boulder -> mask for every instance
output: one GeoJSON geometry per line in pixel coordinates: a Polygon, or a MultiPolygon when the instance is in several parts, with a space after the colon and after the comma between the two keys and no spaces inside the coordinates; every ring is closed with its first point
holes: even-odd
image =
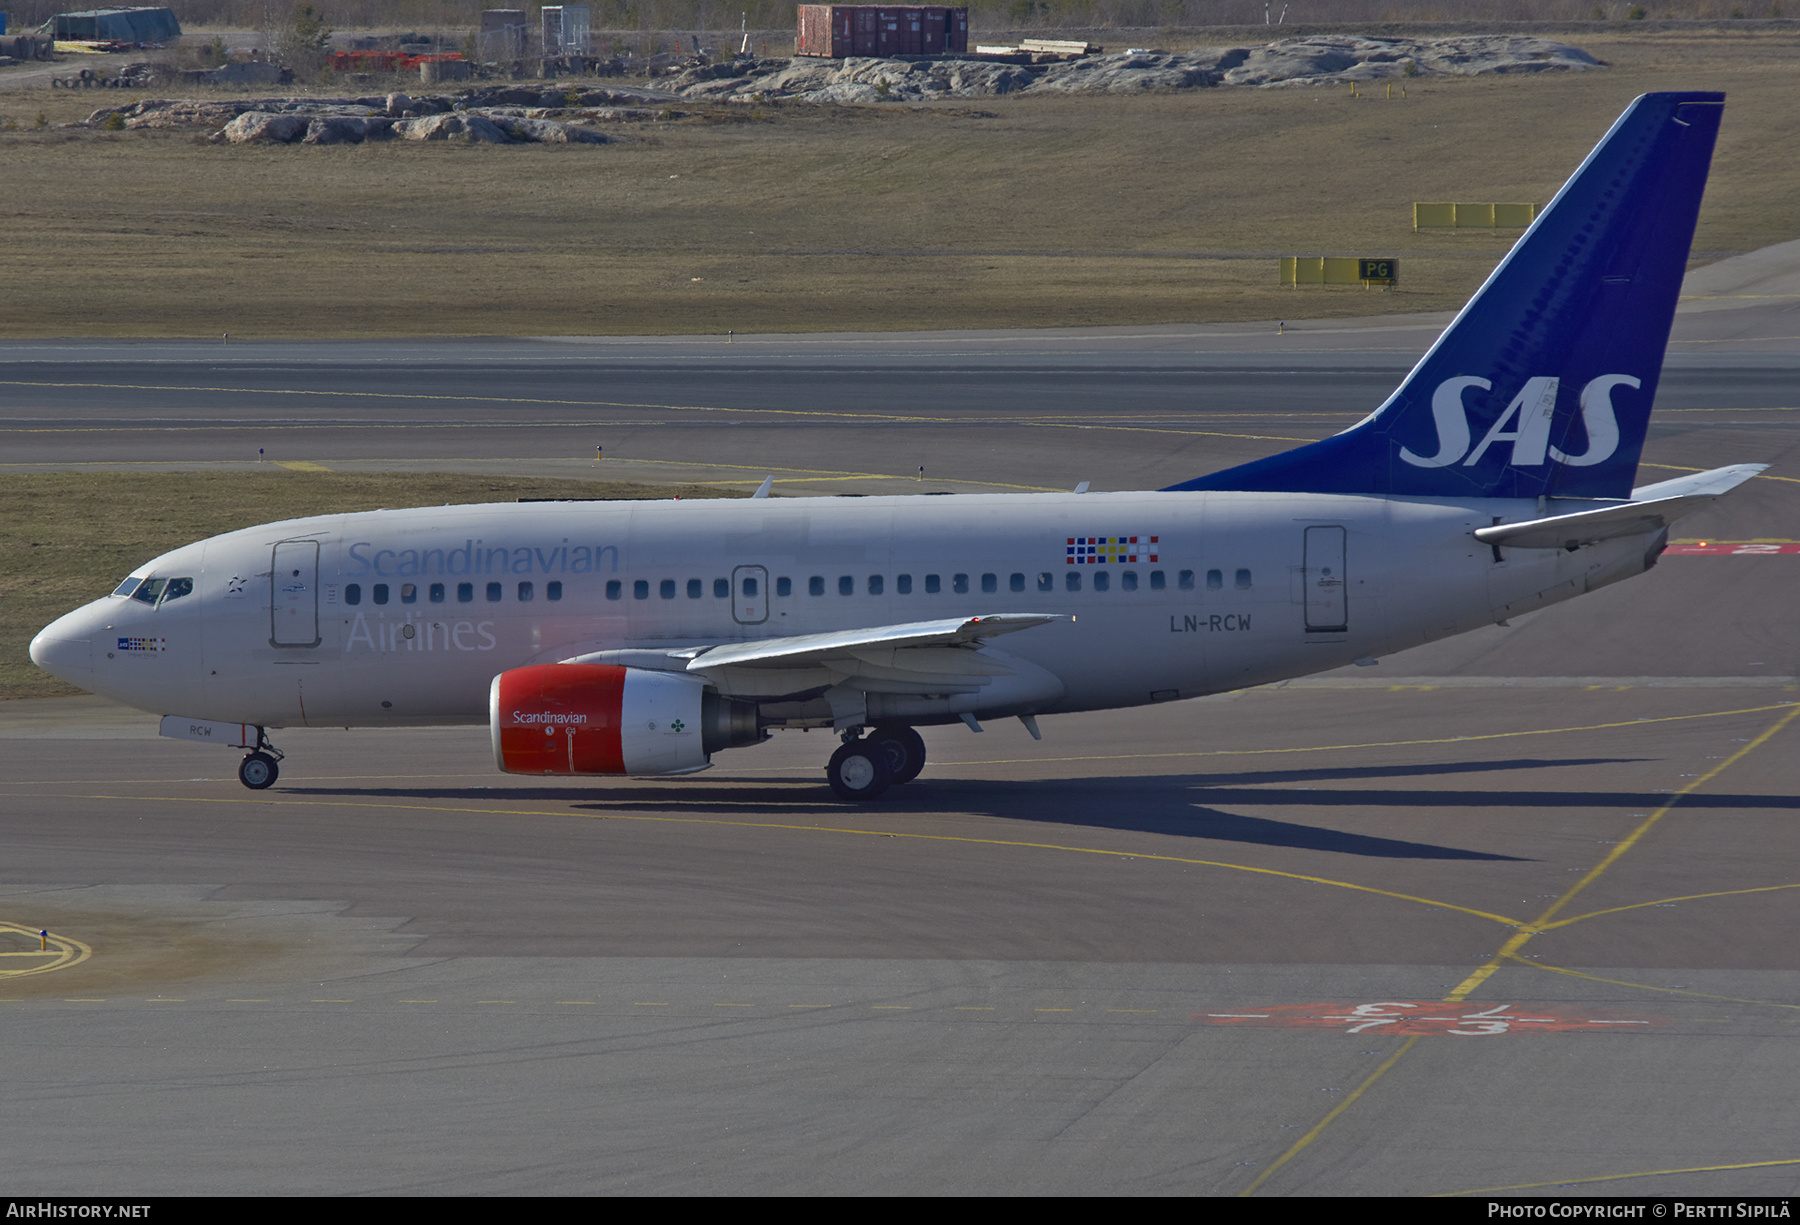
{"type": "Polygon", "coordinates": [[[453,113],[395,122],[393,126],[394,134],[410,140],[442,141],[453,140],[471,143],[504,144],[510,143],[509,136],[491,121],[477,114],[453,113]]]}
{"type": "Polygon", "coordinates": [[[260,141],[292,143],[307,135],[309,128],[308,120],[301,115],[281,114],[258,111],[247,111],[225,125],[224,135],[229,142],[239,144],[260,141]]]}

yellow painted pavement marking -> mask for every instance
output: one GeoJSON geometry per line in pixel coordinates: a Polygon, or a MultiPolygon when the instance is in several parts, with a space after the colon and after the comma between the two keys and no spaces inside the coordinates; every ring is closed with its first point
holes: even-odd
{"type": "MultiPolygon", "coordinates": [[[[1654,463],[1640,461],[1639,467],[1656,468],[1666,470],[1688,472],[1701,472],[1709,470],[1696,467],[1654,463]]],[[[1791,483],[1800,483],[1800,478],[1777,476],[1762,472],[1751,479],[1760,480],[1770,480],[1791,483]]]]}
{"type": "Polygon", "coordinates": [[[1541,914],[1512,937],[1488,963],[1473,973],[1445,999],[1449,1002],[1461,1002],[1496,971],[1504,960],[1516,957],[1520,949],[1536,935],[1550,928],[1554,917],[1577,896],[1601,877],[1689,795],[1764,744],[1800,716],[1800,707],[1795,707],[1755,738],[1711,769],[1693,779],[1673,793],[1668,802],[1654,811],[1613,848],[1605,857],[1559,897],[1541,914]]]}
{"type": "MultiPolygon", "coordinates": [[[[1059,755],[1053,762],[1166,759],[1343,751],[1458,743],[1531,736],[1555,735],[1646,726],[1660,723],[1725,717],[1794,708],[1796,703],[1784,702],[1769,705],[1723,711],[1644,718],[1588,725],[1543,729],[1528,729],[1504,732],[1471,734],[1432,738],[1330,745],[1218,750],[1195,750],[1145,754],[1059,755]]],[[[990,759],[973,761],[935,763],[934,769],[958,766],[1016,764],[1049,764],[1043,759],[990,759]]]]}
{"type": "Polygon", "coordinates": [[[273,461],[282,468],[296,471],[319,472],[327,472],[332,470],[320,464],[305,461],[273,461]]]}
{"type": "Polygon", "coordinates": [[[1316,1125],[1299,1139],[1273,1163],[1263,1171],[1239,1195],[1240,1199],[1250,1197],[1272,1176],[1308,1146],[1394,1066],[1420,1041],[1420,1035],[1411,1037],[1316,1125]]]}
{"type": "MultiPolygon", "coordinates": [[[[843,410],[755,408],[646,402],[620,402],[537,397],[462,395],[329,390],[302,388],[269,388],[0,380],[0,386],[138,391],[219,393],[246,396],[254,395],[512,405],[535,405],[584,408],[619,408],[761,416],[770,416],[919,424],[991,424],[987,419],[843,410]]],[[[1090,429],[1097,428],[1147,432],[1168,432],[1306,442],[1314,439],[1218,433],[1213,431],[1172,431],[1145,427],[1096,425],[1078,421],[1046,423],[1048,428],[1090,429]]],[[[101,431],[0,427],[0,432],[126,432],[133,426],[101,431]]],[[[425,423],[410,428],[462,427],[466,423],[425,423]]],[[[339,423],[313,425],[313,428],[347,428],[339,423]]],[[[994,425],[1012,424],[1012,418],[993,418],[994,425]]],[[[555,423],[590,427],[596,422],[555,423]]],[[[372,425],[362,428],[398,428],[372,425]]],[[[505,423],[513,429],[521,426],[516,423],[505,423]]],[[[212,429],[206,426],[177,428],[212,429]]]]}
{"type": "Polygon", "coordinates": [[[378,803],[365,801],[279,800],[229,797],[85,795],[56,795],[52,798],[90,799],[129,802],[355,808],[373,810],[444,812],[533,817],[581,816],[590,819],[777,830],[1059,851],[1122,859],[1214,867],[1258,875],[1324,885],[1463,913],[1513,927],[1521,926],[1518,919],[1434,899],[1324,877],[1227,862],[1152,853],[1004,839],[918,833],[911,831],[864,829],[699,817],[676,817],[621,813],[575,814],[549,809],[511,809],[450,805],[378,803]]]}
{"type": "Polygon", "coordinates": [[[24,937],[35,944],[48,943],[48,949],[36,948],[3,954],[31,960],[43,959],[43,964],[29,965],[16,969],[0,969],[0,979],[10,979],[52,972],[79,964],[92,956],[92,948],[81,941],[51,933],[40,938],[41,929],[8,922],[0,922],[0,933],[10,932],[24,937]]]}
{"type": "MultiPolygon", "coordinates": [[[[1671,795],[1669,802],[1647,817],[1598,864],[1553,902],[1532,924],[1524,925],[1488,962],[1473,973],[1445,998],[1445,1002],[1461,1002],[1487,981],[1503,962],[1512,961],[1549,970],[1553,968],[1518,958],[1518,951],[1535,935],[1547,930],[1556,914],[1643,839],[1667,813],[1679,805],[1680,801],[1761,746],[1800,716],[1800,707],[1796,707],[1770,725],[1765,731],[1736,752],[1671,795]]],[[[1307,1147],[1359,1097],[1385,1075],[1419,1040],[1413,1036],[1317,1125],[1298,1140],[1240,1194],[1247,1197],[1307,1147]]]]}
{"type": "Polygon", "coordinates": [[[1551,1181],[1438,1193],[1432,1198],[1443,1198],[1494,1194],[1502,1192],[1576,1185],[1630,1179],[1707,1172],[1717,1172],[1785,1166],[1800,1165],[1800,1158],[1796,1158],[1693,1167],[1654,1170],[1588,1177],[1570,1178],[1551,1181]]]}
{"type": "Polygon", "coordinates": [[[1726,996],[1683,988],[1667,987],[1609,978],[1536,960],[1525,960],[1515,956],[1511,959],[1521,966],[1606,984],[1633,988],[1638,990],[1757,1005],[1786,1010],[1800,1011],[1800,1004],[1786,1003],[1771,1000],[1726,996]]]}
{"type": "Polygon", "coordinates": [[[1800,888],[1800,883],[1783,884],[1669,897],[1591,912],[1544,925],[1543,930],[1550,930],[1596,917],[1639,909],[1677,904],[1682,902],[1777,891],[1800,888]]]}

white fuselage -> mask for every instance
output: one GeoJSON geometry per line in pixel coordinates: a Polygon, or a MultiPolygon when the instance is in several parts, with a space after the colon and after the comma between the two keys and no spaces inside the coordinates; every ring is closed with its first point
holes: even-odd
{"type": "MultiPolygon", "coordinates": [[[[134,574],[172,582],[156,603],[115,594],[65,616],[40,634],[33,657],[69,682],[154,713],[271,726],[383,726],[485,722],[490,679],[512,668],[619,650],[663,651],[955,617],[1041,612],[1072,617],[1006,636],[987,650],[1056,686],[999,686],[940,708],[913,703],[902,721],[927,724],[979,713],[1047,713],[1120,707],[1202,695],[1324,670],[1462,632],[1642,572],[1655,557],[1649,535],[1567,550],[1493,550],[1470,535],[1475,528],[1542,514],[1531,502],[1286,494],[1151,493],[506,504],[381,511],[294,520],[245,529],[168,552],[134,574]]],[[[716,682],[727,695],[771,702],[776,724],[817,724],[820,712],[781,698],[779,677],[753,676],[737,689],[731,672],[716,682]]]]}

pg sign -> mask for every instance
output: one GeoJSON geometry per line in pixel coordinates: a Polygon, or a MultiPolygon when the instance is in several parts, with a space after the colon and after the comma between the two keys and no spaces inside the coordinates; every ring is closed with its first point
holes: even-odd
{"type": "Polygon", "coordinates": [[[1358,279],[1366,284],[1393,286],[1397,284],[1398,261],[1394,259],[1358,259],[1358,279]]]}

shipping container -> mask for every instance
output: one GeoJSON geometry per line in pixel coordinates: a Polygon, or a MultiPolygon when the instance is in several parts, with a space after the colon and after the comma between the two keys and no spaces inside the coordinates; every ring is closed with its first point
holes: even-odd
{"type": "Polygon", "coordinates": [[[967,52],[968,9],[939,6],[897,7],[867,5],[799,5],[796,50],[798,55],[828,58],[867,56],[932,55],[967,52]]]}

